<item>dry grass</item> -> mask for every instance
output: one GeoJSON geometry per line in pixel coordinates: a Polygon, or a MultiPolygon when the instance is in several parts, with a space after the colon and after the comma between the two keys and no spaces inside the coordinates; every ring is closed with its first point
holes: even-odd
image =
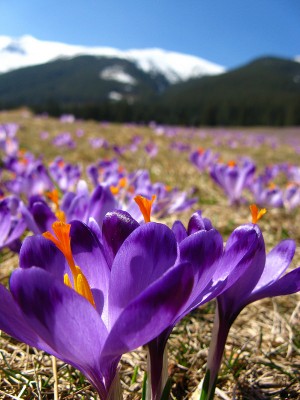
{"type": "MultiPolygon", "coordinates": [[[[210,218],[226,239],[231,231],[238,225],[249,221],[248,205],[237,208],[230,208],[220,189],[216,187],[205,173],[201,174],[188,162],[188,154],[168,150],[171,139],[164,136],[157,136],[147,127],[113,125],[103,126],[98,123],[90,121],[73,124],[63,124],[54,119],[34,118],[26,112],[1,112],[0,122],[20,122],[19,138],[22,146],[37,155],[43,155],[47,163],[60,153],[69,161],[81,163],[83,167],[101,158],[115,157],[113,150],[90,149],[87,138],[99,136],[106,138],[110,144],[127,144],[136,133],[143,138],[143,144],[150,140],[156,141],[160,151],[154,161],[147,158],[144,152],[126,153],[120,158],[120,163],[130,171],[140,168],[149,168],[153,181],[160,181],[183,190],[194,187],[199,200],[192,210],[201,209],[206,217],[210,218]],[[74,150],[59,150],[50,144],[53,137],[64,130],[73,134],[78,147],[74,150]],[[40,141],[40,131],[49,131],[49,140],[40,141]],[[84,129],[85,135],[80,139],[75,136],[76,129],[84,129]]],[[[300,399],[300,296],[296,295],[262,300],[246,308],[233,325],[226,347],[224,362],[220,372],[216,399],[300,399]]],[[[210,303],[202,309],[195,310],[175,328],[169,342],[169,357],[170,373],[173,378],[172,399],[190,399],[195,391],[204,374],[214,312],[214,304],[210,303]]],[[[54,381],[52,357],[13,340],[3,333],[0,337],[0,399],[54,399],[54,381]]],[[[282,129],[235,130],[244,133],[239,146],[230,149],[225,143],[215,144],[222,130],[202,129],[203,139],[196,135],[192,137],[182,128],[181,135],[171,140],[179,140],[197,147],[211,148],[221,154],[224,160],[235,159],[243,154],[251,157],[261,170],[267,164],[285,162],[299,165],[299,156],[292,147],[286,143],[288,137],[295,137],[300,144],[300,129],[282,129]],[[249,135],[258,135],[264,132],[283,143],[276,151],[266,144],[259,147],[241,146],[249,135]]],[[[297,242],[297,250],[292,267],[300,265],[300,215],[299,208],[289,213],[282,209],[270,209],[260,224],[269,250],[281,239],[289,237],[297,242]]],[[[57,383],[60,399],[97,399],[93,389],[78,371],[57,360],[57,383]]],[[[141,389],[146,361],[144,349],[124,355],[120,368],[125,399],[141,399],[141,389]]],[[[6,251],[1,254],[0,282],[7,283],[10,274],[18,264],[18,259],[6,251]]],[[[170,216],[164,220],[170,226],[178,216],[185,224],[193,211],[189,211],[182,214],[170,216]]]]}

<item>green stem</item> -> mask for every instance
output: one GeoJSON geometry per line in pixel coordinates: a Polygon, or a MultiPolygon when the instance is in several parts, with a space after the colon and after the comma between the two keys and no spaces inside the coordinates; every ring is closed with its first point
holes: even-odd
{"type": "Polygon", "coordinates": [[[212,337],[210,345],[205,376],[201,393],[200,400],[213,400],[218,374],[221,364],[223,356],[225,346],[229,331],[231,325],[226,320],[221,319],[218,305],[217,304],[213,328],[212,333],[212,337]]]}

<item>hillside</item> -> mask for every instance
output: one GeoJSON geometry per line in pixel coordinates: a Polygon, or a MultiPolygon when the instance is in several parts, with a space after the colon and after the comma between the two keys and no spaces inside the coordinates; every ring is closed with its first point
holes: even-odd
{"type": "Polygon", "coordinates": [[[178,115],[188,115],[189,122],[199,123],[211,125],[225,125],[232,124],[253,125],[257,124],[278,125],[300,124],[300,63],[288,60],[272,57],[268,57],[255,60],[246,65],[218,76],[193,79],[181,84],[174,85],[168,89],[162,99],[162,104],[166,105],[178,115]]]}
{"type": "Polygon", "coordinates": [[[58,59],[44,64],[17,69],[0,75],[0,108],[12,108],[27,105],[37,112],[47,111],[51,114],[72,113],[79,117],[120,121],[148,122],[154,120],[160,123],[175,124],[200,125],[300,125],[300,63],[294,61],[272,57],[266,57],[255,60],[248,64],[218,75],[190,79],[173,85],[164,74],[152,71],[147,73],[134,62],[124,59],[86,55],[68,59],[58,59]]]}

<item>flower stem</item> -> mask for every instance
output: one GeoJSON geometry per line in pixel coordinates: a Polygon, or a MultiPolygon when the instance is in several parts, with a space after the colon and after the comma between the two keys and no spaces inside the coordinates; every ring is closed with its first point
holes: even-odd
{"type": "Polygon", "coordinates": [[[231,325],[225,319],[221,318],[218,305],[217,305],[212,333],[212,337],[210,345],[205,376],[201,393],[200,400],[213,400],[218,374],[221,364],[225,346],[229,331],[231,325]]]}

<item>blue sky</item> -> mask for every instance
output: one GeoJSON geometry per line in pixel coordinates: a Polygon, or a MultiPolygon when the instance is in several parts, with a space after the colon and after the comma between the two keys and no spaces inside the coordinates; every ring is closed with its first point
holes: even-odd
{"type": "Polygon", "coordinates": [[[122,49],[156,47],[198,56],[229,68],[238,66],[246,63],[254,58],[265,55],[274,55],[290,58],[300,54],[300,0],[153,0],[62,0],[58,1],[40,0],[0,0],[0,34],[16,37],[26,34],[30,34],[41,40],[61,41],[70,44],[77,44],[95,46],[108,46],[122,49]]]}

